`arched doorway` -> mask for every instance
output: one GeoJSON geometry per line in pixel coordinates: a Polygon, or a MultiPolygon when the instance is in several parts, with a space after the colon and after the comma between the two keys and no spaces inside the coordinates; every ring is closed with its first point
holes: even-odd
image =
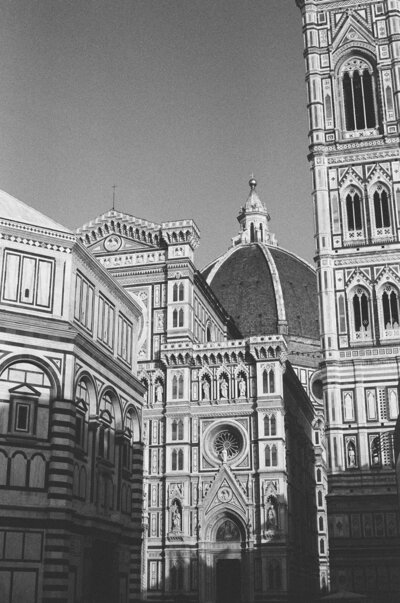
{"type": "Polygon", "coordinates": [[[241,551],[241,534],[236,522],[230,518],[226,518],[219,525],[216,530],[216,545],[225,547],[221,551],[216,560],[216,603],[241,603],[242,599],[241,594],[242,589],[241,564],[241,555],[238,557],[241,551]]]}
{"type": "Polygon", "coordinates": [[[249,561],[246,548],[246,533],[244,520],[232,512],[226,510],[209,518],[205,532],[205,539],[202,544],[200,555],[200,603],[244,603],[250,601],[249,594],[249,561]]]}

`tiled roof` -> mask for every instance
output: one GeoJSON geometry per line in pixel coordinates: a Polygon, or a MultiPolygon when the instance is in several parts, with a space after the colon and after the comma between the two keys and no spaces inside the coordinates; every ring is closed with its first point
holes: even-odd
{"type": "MultiPolygon", "coordinates": [[[[233,318],[244,337],[266,334],[278,334],[278,315],[276,293],[269,263],[262,244],[240,245],[217,261],[206,268],[203,274],[227,311],[233,318]],[[219,266],[213,274],[218,261],[219,266]]],[[[295,255],[277,247],[268,246],[277,270],[285,309],[289,335],[319,339],[317,288],[316,274],[312,267],[295,255]]]]}

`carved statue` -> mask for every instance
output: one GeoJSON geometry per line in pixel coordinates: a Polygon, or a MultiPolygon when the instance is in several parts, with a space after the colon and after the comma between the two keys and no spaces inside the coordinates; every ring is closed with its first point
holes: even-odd
{"type": "Polygon", "coordinates": [[[267,514],[266,523],[267,530],[275,530],[277,526],[277,522],[276,511],[273,504],[271,503],[268,508],[267,510],[267,514]]]}
{"type": "Polygon", "coordinates": [[[181,531],[181,515],[180,510],[178,505],[175,501],[171,507],[171,523],[172,531],[175,532],[181,531]]]}
{"type": "Polygon", "coordinates": [[[354,445],[351,441],[348,445],[347,453],[348,457],[348,466],[351,467],[356,467],[356,456],[355,447],[354,445]]]}
{"type": "Polygon", "coordinates": [[[227,399],[228,397],[228,386],[227,382],[225,378],[222,378],[220,382],[220,395],[221,399],[227,399]]]}
{"type": "Polygon", "coordinates": [[[162,402],[163,400],[163,387],[161,383],[159,382],[158,381],[155,390],[155,394],[156,402],[162,402]]]}
{"type": "Polygon", "coordinates": [[[241,377],[238,384],[239,390],[239,397],[244,398],[242,397],[246,397],[246,382],[244,378],[242,377],[241,377]]]}
{"type": "Polygon", "coordinates": [[[222,464],[226,464],[228,459],[228,454],[226,449],[224,448],[223,448],[220,454],[222,462],[222,464]]]}
{"type": "Polygon", "coordinates": [[[202,388],[203,400],[209,400],[210,398],[210,385],[207,379],[204,379],[202,382],[202,388]]]}

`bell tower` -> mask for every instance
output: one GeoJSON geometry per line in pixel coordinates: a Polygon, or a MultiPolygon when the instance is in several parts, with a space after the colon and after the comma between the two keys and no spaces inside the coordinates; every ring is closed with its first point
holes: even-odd
{"type": "Polygon", "coordinates": [[[400,54],[400,1],[352,0],[296,0],[302,14],[309,122],[309,158],[311,167],[320,314],[320,329],[323,360],[321,367],[329,456],[328,505],[331,576],[332,589],[367,593],[374,602],[399,600],[400,586],[399,519],[394,468],[393,433],[398,413],[400,334],[400,54]]]}

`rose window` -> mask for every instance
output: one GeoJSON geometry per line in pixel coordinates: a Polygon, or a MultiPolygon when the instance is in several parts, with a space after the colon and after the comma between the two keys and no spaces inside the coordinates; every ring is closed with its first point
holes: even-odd
{"type": "Polygon", "coordinates": [[[208,463],[214,465],[218,465],[222,463],[237,464],[242,462],[248,449],[248,438],[245,427],[233,420],[228,419],[224,421],[217,421],[208,426],[203,435],[203,447],[204,455],[208,463]]]}
{"type": "Polygon", "coordinates": [[[240,449],[240,443],[237,434],[232,431],[234,430],[226,430],[218,432],[214,439],[214,448],[217,455],[221,457],[226,455],[227,458],[230,459],[234,458],[238,453],[240,449]]]}

